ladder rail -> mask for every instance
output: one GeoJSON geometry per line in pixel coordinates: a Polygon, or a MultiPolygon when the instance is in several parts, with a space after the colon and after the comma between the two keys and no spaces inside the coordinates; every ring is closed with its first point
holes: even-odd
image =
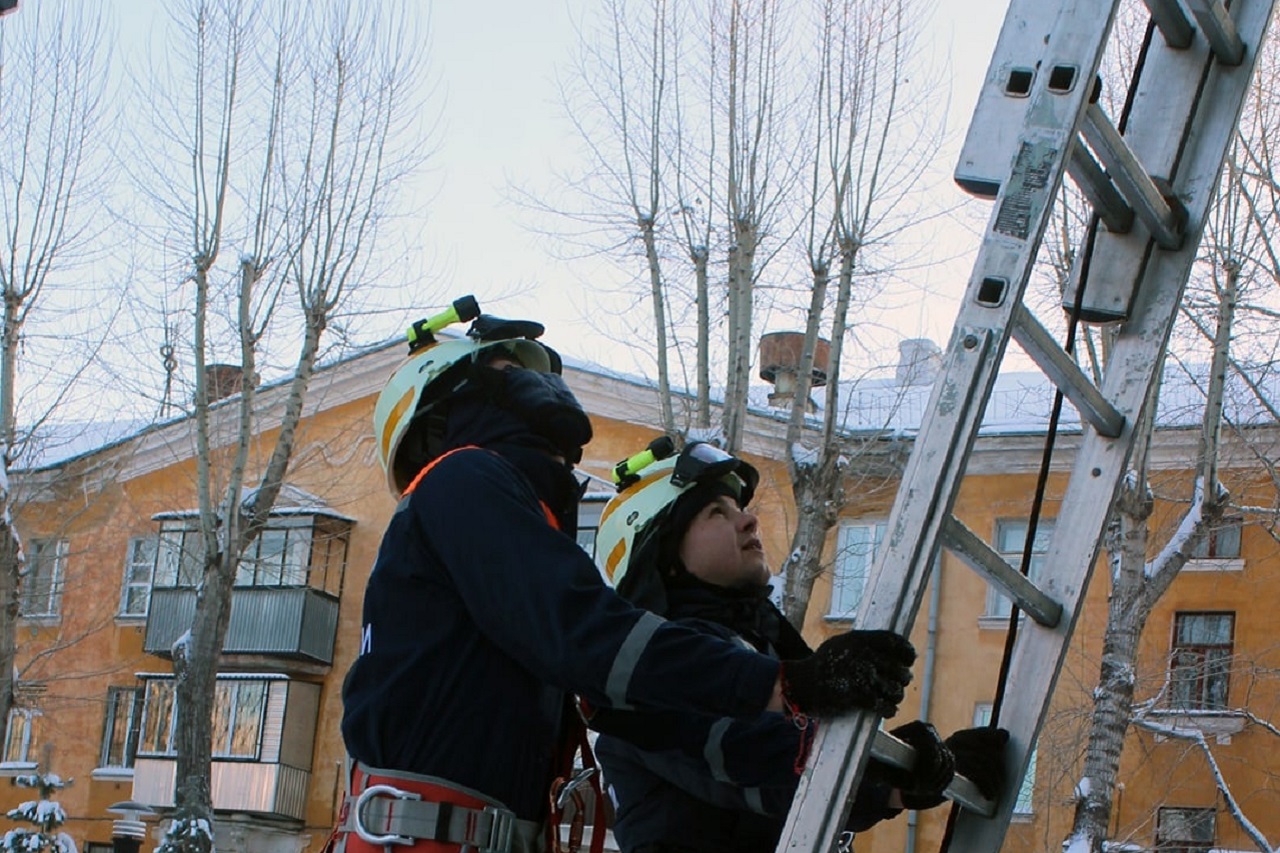
{"type": "MultiPolygon", "coordinates": [[[[1067,167],[1120,0],[1082,0],[1060,10],[1045,51],[1047,72],[1040,75],[1044,84],[1031,93],[1011,178],[1001,184],[984,239],[944,358],[943,371],[933,388],[924,422],[907,463],[889,519],[885,540],[864,601],[858,623],[908,633],[918,611],[942,529],[951,510],[1003,356],[1012,334],[1012,317],[1028,285],[1038,247],[1067,167]],[[1058,69],[1070,70],[1073,84],[1048,88],[1058,69]]],[[[877,726],[875,715],[866,712],[828,720],[820,729],[785,824],[779,850],[828,852],[841,832],[877,726]]]]}
{"type": "MultiPolygon", "coordinates": [[[[961,810],[953,840],[964,851],[997,851],[1007,831],[1017,790],[1046,716],[1101,546],[1101,536],[1134,445],[1134,428],[1155,381],[1239,114],[1274,0],[1236,0],[1230,17],[1218,0],[1195,0],[1191,7],[1199,22],[1213,21],[1213,31],[1182,48],[1153,49],[1122,139],[1089,98],[1120,0],[1078,0],[1060,8],[1047,41],[1025,49],[1006,36],[1022,25],[1040,32],[1048,13],[1024,0],[1012,0],[999,44],[1039,56],[1040,79],[1021,106],[1021,131],[1014,139],[1004,127],[993,129],[1000,148],[1016,144],[1011,173],[995,175],[1001,150],[982,153],[971,126],[956,180],[971,191],[995,189],[996,201],[921,428],[900,483],[880,553],[859,616],[859,625],[910,632],[938,549],[944,544],[988,576],[1035,604],[1040,624],[1029,622],[1014,647],[1007,692],[1018,700],[1005,706],[1000,724],[1011,732],[1007,761],[1010,783],[989,819],[979,810],[961,810]],[[1084,431],[1047,553],[1045,586],[1031,594],[992,561],[992,552],[950,515],[1010,337],[1028,345],[1047,374],[1065,390],[1095,429],[1084,431]],[[1126,235],[1101,231],[1098,241],[1111,254],[1100,265],[1096,247],[1092,265],[1115,283],[1106,298],[1127,303],[1118,315],[1104,304],[1101,317],[1124,317],[1100,391],[1092,387],[1022,304],[1055,197],[1073,164],[1080,175],[1082,132],[1105,153],[1126,203],[1140,213],[1126,235]]],[[[786,823],[779,850],[821,853],[833,850],[868,756],[884,741],[875,716],[869,712],[828,720],[820,729],[786,823]]],[[[1178,4],[1149,0],[1162,14],[1161,30],[1178,34],[1178,4]]],[[[1009,69],[993,60],[983,95],[996,94],[1009,69]]],[[[1006,103],[980,105],[974,117],[1010,114],[1006,103]]]]}
{"type": "MultiPolygon", "coordinates": [[[[1112,365],[1148,364],[1139,375],[1122,369],[1108,369],[1102,390],[1127,416],[1124,434],[1113,440],[1090,432],[1079,448],[1045,559],[1049,577],[1046,591],[1063,605],[1069,617],[1055,629],[1035,627],[1020,633],[1011,664],[1007,696],[1043,698],[1038,709],[1025,702],[1006,703],[1000,724],[1011,731],[1009,755],[1011,778],[1021,779],[1029,763],[1035,739],[1043,725],[1087,586],[1101,548],[1101,537],[1133,446],[1132,424],[1139,419],[1162,360],[1151,355],[1165,349],[1198,248],[1199,241],[1244,99],[1226,95],[1223,90],[1244,92],[1275,0],[1239,0],[1232,6],[1247,49],[1238,66],[1213,63],[1198,106],[1202,111],[1186,144],[1176,189],[1188,212],[1188,239],[1178,251],[1154,251],[1137,288],[1132,315],[1113,344],[1112,365]],[[1078,497],[1090,483],[1111,481],[1112,499],[1105,502],[1078,497]],[[1078,543],[1088,532],[1095,532],[1093,547],[1084,553],[1078,543]]],[[[955,851],[997,851],[1002,843],[1015,804],[1009,796],[999,803],[993,820],[966,813],[959,814],[952,842],[955,851]]],[[[1151,86],[1169,86],[1168,77],[1153,76],[1151,86]]]]}

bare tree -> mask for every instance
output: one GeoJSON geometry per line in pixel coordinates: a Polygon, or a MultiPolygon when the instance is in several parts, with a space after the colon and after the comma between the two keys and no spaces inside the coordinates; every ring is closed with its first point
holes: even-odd
{"type": "Polygon", "coordinates": [[[926,113],[924,104],[915,100],[907,83],[924,12],[914,0],[879,3],[853,3],[825,0],[820,7],[821,34],[815,103],[804,150],[811,151],[807,199],[803,208],[803,249],[810,280],[804,339],[787,428],[788,467],[798,520],[787,560],[783,565],[783,610],[793,625],[802,625],[816,578],[824,571],[823,544],[845,504],[844,486],[856,448],[847,439],[843,427],[846,405],[841,384],[844,343],[850,331],[850,312],[858,298],[866,300],[878,290],[875,275],[868,275],[868,252],[892,243],[909,225],[902,208],[921,183],[925,167],[941,142],[939,127],[917,122],[906,134],[904,127],[926,113]],[[810,394],[816,368],[827,386],[818,434],[808,439],[810,394]],[[830,328],[830,354],[825,366],[815,361],[822,329],[830,328]]]}
{"type": "Polygon", "coordinates": [[[90,266],[102,254],[94,243],[103,231],[100,209],[108,157],[104,127],[109,117],[103,95],[109,67],[105,28],[99,12],[52,4],[31,4],[0,22],[0,231],[0,296],[3,300],[0,334],[0,707],[0,721],[7,720],[14,699],[15,629],[24,585],[32,584],[19,536],[14,528],[15,494],[10,490],[9,473],[18,464],[38,462],[41,436],[48,438],[48,421],[63,404],[80,402],[77,387],[109,327],[110,313],[72,313],[71,308],[112,302],[107,296],[90,292],[95,275],[90,266]]]}
{"type": "Polygon", "coordinates": [[[603,24],[583,38],[583,59],[563,97],[591,158],[589,173],[567,182],[576,192],[576,210],[558,209],[582,227],[576,238],[586,250],[613,254],[645,287],[655,322],[657,384],[665,428],[714,438],[731,451],[741,448],[759,314],[769,311],[806,318],[805,360],[790,412],[788,445],[799,450],[788,462],[800,519],[786,573],[785,608],[790,619],[802,622],[814,581],[822,569],[822,546],[844,502],[840,489],[847,472],[840,365],[852,309],[871,294],[889,266],[890,248],[912,222],[905,201],[922,188],[927,162],[940,142],[940,124],[921,119],[928,86],[910,84],[911,71],[920,72],[913,47],[924,22],[924,6],[911,0],[883,4],[846,0],[822,0],[790,7],[755,2],[670,4],[656,0],[637,13],[634,5],[612,4],[603,24]],[[825,412],[816,436],[808,407],[817,341],[824,332],[832,341],[825,412]],[[672,402],[674,363],[692,340],[692,412],[682,421],[672,402]],[[712,423],[713,396],[721,396],[720,424],[712,423]],[[723,371],[723,384],[712,383],[713,367],[723,371]]]}
{"type": "MultiPolygon", "coordinates": [[[[1199,446],[1187,506],[1174,532],[1151,557],[1153,492],[1149,456],[1155,423],[1155,399],[1146,407],[1147,419],[1108,531],[1106,545],[1112,572],[1101,664],[1084,750],[1083,783],[1077,790],[1070,848],[1100,852],[1110,836],[1116,788],[1127,731],[1134,725],[1163,736],[1192,741],[1209,766],[1230,815],[1262,851],[1273,848],[1252,823],[1201,732],[1172,725],[1153,712],[1168,707],[1168,677],[1178,669],[1175,660],[1155,683],[1165,685],[1151,697],[1137,699],[1139,644],[1151,613],[1205,536],[1220,523],[1226,511],[1274,513],[1271,507],[1249,508],[1232,501],[1219,477],[1224,430],[1233,430],[1233,420],[1224,413],[1224,398],[1234,387],[1247,408],[1276,419],[1275,402],[1268,397],[1264,371],[1271,371],[1274,332],[1267,332],[1261,359],[1237,351],[1248,347],[1249,314],[1260,308],[1274,320],[1273,308],[1266,308],[1280,274],[1272,241],[1276,226],[1275,207],[1256,203],[1276,191],[1269,155],[1280,133],[1280,124],[1274,124],[1274,75],[1266,73],[1268,63],[1274,68],[1274,49],[1255,77],[1254,96],[1246,106],[1241,135],[1229,158],[1217,201],[1206,224],[1202,255],[1183,304],[1183,340],[1189,353],[1210,350],[1210,364],[1169,364],[1166,375],[1182,371],[1199,381],[1203,396],[1199,446]]],[[[1261,722],[1243,707],[1235,711],[1243,718],[1261,722]]],[[[1247,436],[1241,431],[1235,438],[1248,446],[1247,436]]]]}
{"type": "Polygon", "coordinates": [[[587,251],[612,255],[642,283],[655,322],[653,349],[664,426],[670,431],[713,429],[730,450],[739,446],[747,397],[757,281],[782,244],[788,188],[794,186],[794,152],[786,146],[790,108],[781,92],[786,84],[783,9],[761,2],[675,4],[656,0],[640,9],[634,4],[613,3],[583,39],[579,65],[564,89],[565,108],[578,128],[590,162],[585,175],[565,179],[574,192],[573,206],[557,207],[526,192],[524,200],[540,210],[566,215],[581,231],[569,238],[587,251]],[[672,402],[673,366],[689,336],[695,337],[691,385],[697,387],[692,422],[677,415],[672,402]],[[721,424],[711,424],[712,374],[722,366],[724,404],[721,424]],[[729,345],[711,347],[711,331],[722,324],[721,317],[729,345]]]}
{"type": "Polygon", "coordinates": [[[360,289],[396,187],[420,159],[419,141],[399,135],[415,111],[418,45],[403,6],[380,5],[377,9],[333,3],[269,7],[241,0],[193,0],[173,17],[179,37],[169,45],[184,72],[157,78],[155,128],[183,155],[151,164],[164,184],[152,190],[174,239],[185,233],[190,255],[182,278],[190,289],[198,506],[203,565],[192,629],[173,646],[177,699],[175,819],[163,845],[166,850],[212,850],[211,727],[217,669],[230,614],[232,585],[242,556],[267,523],[286,479],[307,392],[328,326],[360,289]],[[219,405],[211,390],[210,361],[231,357],[242,379],[237,398],[219,405]],[[265,412],[259,400],[260,372],[279,374],[279,409],[265,412]],[[278,429],[271,445],[260,445],[267,429],[278,429]],[[186,174],[174,174],[168,163],[186,163],[186,174]],[[296,355],[279,357],[296,345],[296,355]]]}

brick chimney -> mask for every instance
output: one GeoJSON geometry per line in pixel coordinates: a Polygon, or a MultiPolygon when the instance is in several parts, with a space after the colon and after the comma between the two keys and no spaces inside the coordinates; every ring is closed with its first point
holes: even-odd
{"type": "MultiPolygon", "coordinates": [[[[759,377],[774,385],[775,389],[768,397],[769,406],[778,408],[789,406],[794,398],[802,357],[805,334],[798,332],[777,332],[762,335],[759,346],[760,362],[759,377]]],[[[826,385],[830,355],[829,340],[817,339],[812,374],[812,389],[826,385]]],[[[813,401],[809,400],[806,405],[806,411],[816,410],[813,401]]]]}
{"type": "Polygon", "coordinates": [[[215,402],[238,393],[243,389],[243,370],[239,365],[225,364],[211,364],[205,366],[205,379],[209,403],[215,402]]]}

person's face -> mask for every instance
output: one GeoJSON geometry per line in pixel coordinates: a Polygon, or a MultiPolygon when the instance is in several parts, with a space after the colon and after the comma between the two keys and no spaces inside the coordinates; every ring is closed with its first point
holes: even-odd
{"type": "Polygon", "coordinates": [[[728,588],[768,583],[770,572],[758,531],[758,518],[751,512],[739,509],[737,502],[727,496],[718,496],[695,515],[680,543],[679,556],[690,573],[707,583],[728,588]]]}

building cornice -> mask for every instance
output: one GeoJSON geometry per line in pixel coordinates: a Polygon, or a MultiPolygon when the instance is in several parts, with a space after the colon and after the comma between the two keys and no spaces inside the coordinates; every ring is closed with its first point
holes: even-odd
{"type": "MultiPolygon", "coordinates": [[[[195,418],[187,417],[149,427],[136,435],[48,468],[13,473],[30,496],[40,493],[71,477],[85,490],[110,480],[128,480],[192,460],[196,449],[195,418]]],[[[375,396],[405,357],[403,341],[376,347],[321,369],[312,377],[303,409],[303,420],[375,396]]],[[[591,367],[565,365],[564,377],[590,416],[659,430],[659,400],[656,385],[591,367]]],[[[1045,440],[1044,432],[981,434],[975,443],[966,472],[971,475],[1030,474],[1039,471],[1045,440]]],[[[845,436],[846,444],[856,452],[855,465],[883,470],[887,458],[899,464],[914,441],[914,434],[885,430],[845,436]]],[[[760,458],[785,459],[787,419],[783,409],[776,416],[753,411],[745,419],[742,451],[760,458]]],[[[1153,469],[1185,469],[1191,466],[1199,449],[1200,431],[1193,428],[1159,429],[1149,460],[1153,469]]],[[[280,427],[291,384],[287,380],[261,388],[255,395],[255,426],[258,436],[280,427]]],[[[237,440],[238,395],[211,408],[210,435],[213,449],[224,449],[237,440]]],[[[1056,436],[1051,471],[1068,471],[1081,442],[1078,426],[1056,436]]],[[[1280,442],[1280,429],[1272,426],[1250,428],[1250,435],[1271,456],[1280,442]]],[[[677,418],[687,424],[692,420],[692,396],[676,393],[677,418]]],[[[1237,434],[1224,432],[1227,448],[1245,445],[1237,434]]],[[[1256,460],[1258,451],[1246,456],[1256,460]]]]}

